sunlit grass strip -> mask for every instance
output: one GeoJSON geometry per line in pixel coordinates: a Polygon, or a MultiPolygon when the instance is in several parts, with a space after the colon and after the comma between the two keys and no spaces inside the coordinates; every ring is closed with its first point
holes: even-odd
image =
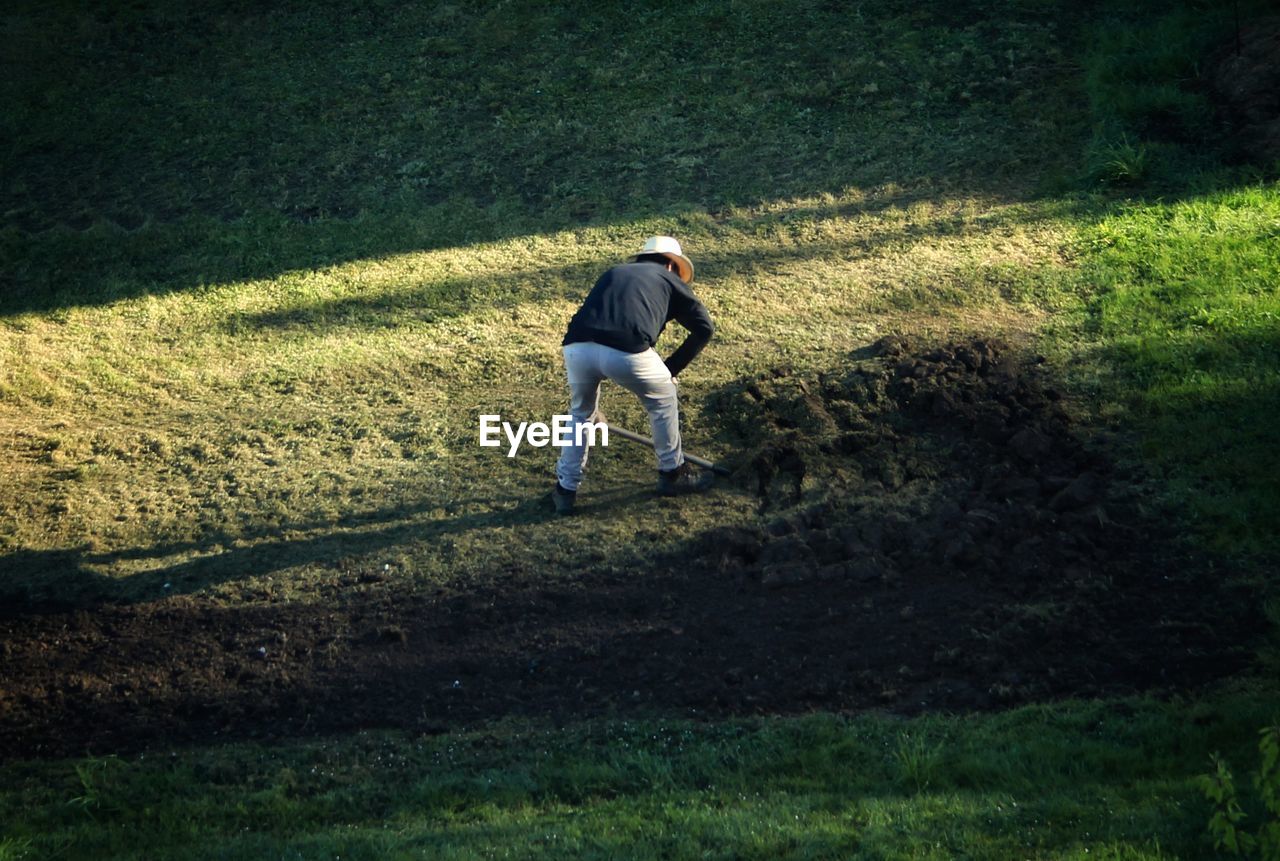
{"type": "Polygon", "coordinates": [[[227,385],[229,374],[251,374],[261,369],[320,368],[366,363],[432,346],[463,361],[468,351],[502,351],[519,334],[552,339],[599,271],[632,253],[639,237],[658,232],[679,232],[699,262],[699,286],[730,337],[778,321],[795,338],[815,316],[834,318],[914,309],[927,302],[932,310],[1018,298],[983,289],[981,270],[1015,260],[1032,270],[1056,263],[1065,232],[1052,207],[970,198],[874,198],[853,189],[847,195],[774,202],[758,209],[738,209],[717,220],[702,218],[646,220],[363,260],[186,292],[144,295],[98,307],[67,309],[55,315],[22,314],[8,317],[0,329],[0,349],[13,358],[0,373],[0,400],[72,401],[74,393],[102,389],[136,396],[151,385],[227,385]],[[56,377],[61,385],[33,382],[38,373],[56,377]],[[489,325],[498,310],[504,325],[489,325]]]}

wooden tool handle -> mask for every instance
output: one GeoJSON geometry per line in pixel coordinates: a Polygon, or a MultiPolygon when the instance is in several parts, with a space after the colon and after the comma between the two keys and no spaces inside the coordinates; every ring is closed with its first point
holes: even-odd
{"type": "MultiPolygon", "coordinates": [[[[652,439],[608,423],[609,433],[654,448],[654,443],[652,439]]],[[[684,458],[691,463],[720,475],[730,475],[729,469],[717,465],[709,461],[686,452],[684,458]]]]}

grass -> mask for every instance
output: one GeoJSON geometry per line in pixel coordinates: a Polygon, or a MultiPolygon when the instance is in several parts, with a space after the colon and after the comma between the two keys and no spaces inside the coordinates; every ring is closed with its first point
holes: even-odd
{"type": "MultiPolygon", "coordinates": [[[[481,412],[543,420],[562,408],[558,338],[592,274],[631,249],[621,237],[674,230],[701,251],[702,291],[721,325],[716,347],[686,384],[689,438],[715,456],[714,426],[698,412],[705,394],[755,370],[783,363],[817,365],[900,325],[952,328],[1020,329],[1040,314],[1033,301],[987,277],[1005,247],[1032,269],[1052,265],[1053,227],[1023,217],[1034,205],[965,198],[934,202],[895,195],[850,193],[732,211],[718,220],[681,216],[401,254],[253,281],[10,317],[4,335],[9,353],[25,357],[0,373],[16,468],[5,477],[8,533],[0,538],[14,549],[73,549],[87,581],[128,597],[154,596],[162,580],[184,590],[216,585],[223,574],[213,558],[199,563],[200,577],[183,583],[166,573],[199,550],[227,555],[226,570],[271,570],[255,546],[308,539],[321,529],[375,553],[361,533],[444,529],[462,516],[491,517],[493,525],[457,539],[468,577],[501,563],[503,513],[542,492],[550,465],[545,453],[527,449],[514,462],[476,444],[481,412]]],[[[409,567],[423,577],[461,574],[452,555],[433,542],[415,542],[409,567]]],[[[521,536],[554,559],[570,559],[586,550],[544,525],[521,536]]],[[[642,453],[618,449],[599,463],[637,473],[648,468],[642,453]]],[[[644,427],[639,408],[614,393],[605,407],[630,427],[644,427]]],[[[630,513],[602,524],[606,543],[635,532],[630,513]]],[[[666,509],[656,506],[638,513],[657,532],[668,528],[666,509]]],[[[31,590],[62,592],[79,587],[41,575],[31,590]]],[[[694,507],[691,531],[722,512],[694,507]]]]}
{"type": "Polygon", "coordinates": [[[1275,560],[1280,516],[1280,490],[1275,452],[1280,442],[1273,420],[1280,403],[1276,382],[1280,268],[1280,183],[1257,168],[1224,169],[1216,160],[1227,135],[1212,122],[1213,109],[1202,82],[1204,58],[1232,32],[1233,18],[1195,4],[1153,12],[1140,5],[1113,13],[1096,30],[1084,80],[1096,126],[1086,155],[1091,177],[1106,184],[1131,187],[1139,196],[1114,200],[1081,227],[1076,278],[1047,342],[1065,361],[1078,363],[1077,376],[1103,413],[1123,427],[1137,430],[1138,456],[1161,477],[1191,533],[1229,555],[1275,560]]]}
{"type": "Polygon", "coordinates": [[[1053,16],[1012,3],[957,26],[922,25],[909,4],[889,4],[875,14],[849,13],[812,3],[788,10],[769,3],[681,6],[681,23],[657,7],[636,16],[610,5],[526,3],[412,8],[374,3],[360,9],[246,12],[209,3],[183,11],[164,3],[89,13],[71,6],[36,6],[18,19],[5,98],[10,133],[8,220],[26,231],[53,229],[57,234],[7,251],[18,274],[15,307],[39,308],[257,278],[325,264],[691,211],[699,213],[894,184],[914,188],[948,178],[980,188],[1019,163],[1035,167],[1062,129],[1037,107],[1062,62],[1053,16]],[[1012,122],[1025,124],[1013,151],[999,130],[1012,122]]]}
{"type": "Polygon", "coordinates": [[[503,723],[480,732],[435,737],[377,734],[270,746],[223,745],[142,757],[10,764],[0,802],[12,857],[174,858],[474,858],[487,857],[932,858],[1159,859],[1206,856],[1208,805],[1195,785],[1216,751],[1245,761],[1252,752],[1256,727],[1271,718],[1280,704],[1274,695],[1242,690],[1210,702],[1161,703],[1139,700],[1029,707],[998,715],[901,719],[871,715],[726,722],[712,725],[667,720],[597,721],[562,729],[503,723]]]}
{"type": "MultiPolygon", "coordinates": [[[[1214,167],[1224,134],[1214,119],[1214,106],[1206,96],[1207,58],[1234,32],[1234,7],[1227,9],[1204,3],[1163,4],[1142,2],[1106,10],[1091,32],[1083,77],[1093,125],[1092,138],[1086,150],[1086,170],[1094,181],[1144,191],[1185,189],[1188,175],[1214,167]]],[[[1263,4],[1241,4],[1245,19],[1265,11],[1263,4]]]]}
{"type": "MultiPolygon", "coordinates": [[[[550,565],[593,552],[546,529],[523,528],[512,550],[511,510],[543,489],[550,464],[530,453],[512,463],[474,445],[481,411],[542,420],[563,407],[557,341],[576,303],[600,269],[622,258],[646,233],[676,232],[691,250],[722,335],[686,385],[690,439],[718,455],[697,405],[705,392],[758,368],[846,351],[896,326],[1019,328],[1038,313],[1032,301],[1008,301],[983,273],[1010,254],[1033,269],[1054,261],[1062,229],[991,166],[1002,127],[1027,120],[1016,151],[1000,157],[1033,163],[1060,127],[1032,111],[1032,102],[1058,98],[1056,20],[1034,11],[1014,28],[991,16],[961,27],[918,29],[905,7],[886,17],[754,4],[729,17],[712,5],[681,11],[709,35],[685,61],[687,25],[591,4],[553,9],[525,6],[414,9],[243,14],[209,4],[186,13],[161,5],[92,13],[55,5],[26,13],[5,101],[15,104],[3,258],[16,283],[5,299],[0,423],[13,466],[1,480],[0,546],[26,555],[12,588],[35,597],[104,592],[132,599],[209,587],[235,601],[260,589],[246,571],[271,576],[282,560],[295,570],[333,553],[325,534],[361,555],[391,556],[422,578],[476,575],[534,547],[550,565]],[[461,517],[489,518],[492,527],[439,539],[461,517]],[[809,44],[800,31],[825,32],[825,44],[809,44]],[[942,39],[946,53],[923,50],[926,39],[942,39]],[[1000,68],[982,46],[1000,45],[1000,68]]],[[[596,538],[623,547],[634,524],[622,517],[596,538]]],[[[637,409],[613,396],[607,404],[628,425],[643,426],[637,409]]],[[[664,509],[638,513],[654,532],[670,528],[664,509]]],[[[623,449],[616,455],[632,475],[645,459],[623,449]]],[[[723,512],[694,511],[691,529],[723,512]]]]}
{"type": "MultiPolygon", "coordinates": [[[[553,456],[530,448],[512,460],[476,444],[480,412],[543,421],[565,405],[557,341],[592,278],[655,232],[679,235],[698,267],[697,289],[719,324],[717,338],[681,381],[688,445],[712,458],[731,455],[704,405],[717,389],[774,366],[820,370],[883,334],[998,333],[1049,352],[1074,386],[1076,408],[1123,429],[1200,541],[1266,561],[1277,556],[1276,305],[1280,187],[1258,172],[1219,169],[1204,136],[1209,113],[1190,66],[1228,25],[1221,10],[1130,6],[1119,19],[1084,19],[1046,3],[661,3],[636,14],[612,4],[280,4],[267,11],[212,1],[86,10],[73,3],[23,4],[8,15],[0,88],[0,269],[0,558],[5,601],[150,601],[180,592],[231,605],[315,599],[353,567],[377,567],[399,584],[471,583],[504,571],[551,579],[588,566],[628,573],[713,526],[757,518],[753,499],[728,492],[675,508],[638,491],[652,471],[647,453],[617,445],[597,459],[583,495],[592,528],[564,532],[540,510],[553,456]]],[[[518,857],[911,857],[1176,858],[1208,851],[1193,780],[1214,748],[1231,757],[1276,710],[1271,693],[1192,703],[1077,703],[974,718],[836,718],[715,724],[601,723],[554,731],[514,725],[435,739],[366,736],[265,748],[217,745],[138,758],[4,764],[0,857],[479,857],[499,845],[518,857]]],[[[604,400],[611,419],[642,429],[640,409],[614,390],[604,400]]]]}
{"type": "Polygon", "coordinates": [[[1280,405],[1280,367],[1276,349],[1280,333],[1280,186],[1263,184],[1176,203],[1129,205],[1098,224],[1088,235],[1094,249],[1083,271],[1096,292],[1088,303],[1085,330],[1102,353],[1104,365],[1117,370],[1105,389],[1144,431],[1142,450],[1149,463],[1164,473],[1171,492],[1183,502],[1197,528],[1222,550],[1244,553],[1274,552],[1274,536],[1280,525],[1280,499],[1274,478],[1280,471],[1275,449],[1280,440],[1272,422],[1280,405]]]}

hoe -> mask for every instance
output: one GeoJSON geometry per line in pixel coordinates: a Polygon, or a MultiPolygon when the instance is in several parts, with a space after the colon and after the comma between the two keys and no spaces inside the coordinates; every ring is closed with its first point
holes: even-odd
{"type": "MultiPolygon", "coordinates": [[[[624,429],[611,424],[607,424],[610,435],[614,434],[628,440],[645,445],[651,449],[654,447],[654,441],[650,438],[624,429]]],[[[704,469],[709,470],[719,475],[730,475],[729,470],[712,462],[685,452],[684,456],[687,461],[704,469]]]]}

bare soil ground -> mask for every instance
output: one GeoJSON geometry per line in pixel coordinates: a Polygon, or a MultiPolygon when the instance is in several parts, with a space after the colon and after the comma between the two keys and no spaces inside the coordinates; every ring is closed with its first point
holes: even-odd
{"type": "Polygon", "coordinates": [[[1151,503],[1142,478],[1117,467],[1100,445],[1079,436],[1038,361],[986,339],[920,348],[890,337],[830,373],[809,376],[782,369],[724,388],[709,403],[740,452],[733,483],[759,496],[759,520],[715,529],[625,578],[583,569],[571,578],[496,577],[483,585],[414,593],[373,569],[355,571],[314,602],[224,606],[195,595],[141,605],[50,609],[10,606],[0,619],[0,755],[7,757],[117,752],[215,739],[276,738],[386,726],[433,733],[508,715],[546,716],[556,720],[654,712],[698,717],[874,709],[967,711],[1061,698],[1188,690],[1246,667],[1264,623],[1250,595],[1229,584],[1220,562],[1189,550],[1151,503]]]}
{"type": "Polygon", "coordinates": [[[1273,165],[1280,157],[1280,16],[1259,19],[1241,27],[1240,32],[1207,59],[1208,75],[1213,97],[1232,128],[1234,143],[1239,155],[1264,165],[1273,165]]]}

